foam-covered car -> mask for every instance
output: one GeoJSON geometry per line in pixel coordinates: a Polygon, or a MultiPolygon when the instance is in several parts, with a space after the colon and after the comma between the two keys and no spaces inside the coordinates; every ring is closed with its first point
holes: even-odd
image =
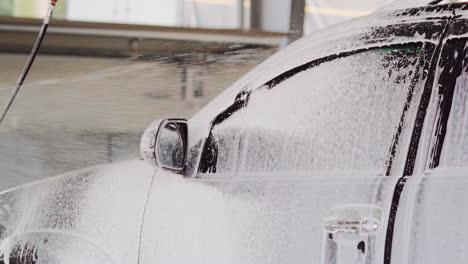
{"type": "Polygon", "coordinates": [[[0,250],[3,263],[245,263],[325,263],[412,263],[466,263],[468,259],[468,108],[468,4],[436,1],[401,1],[370,15],[333,26],[299,40],[272,57],[234,84],[190,120],[172,119],[156,121],[144,133],[141,145],[142,159],[83,170],[14,189],[0,194],[0,250]]]}

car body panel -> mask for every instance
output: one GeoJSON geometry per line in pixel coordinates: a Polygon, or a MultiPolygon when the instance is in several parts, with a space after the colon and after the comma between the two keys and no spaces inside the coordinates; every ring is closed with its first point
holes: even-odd
{"type": "MultiPolygon", "coordinates": [[[[38,251],[38,256],[47,256],[46,248],[52,252],[49,257],[55,256],[68,258],[66,253],[72,251],[75,255],[81,252],[81,256],[69,263],[83,263],[79,260],[89,260],[92,256],[96,257],[97,264],[106,259],[106,263],[131,263],[137,261],[141,226],[144,208],[149,187],[154,175],[155,169],[142,161],[130,161],[111,165],[92,168],[49,179],[2,193],[0,197],[0,222],[2,226],[2,237],[1,252],[8,257],[8,253],[18,251],[26,255],[10,254],[14,258],[28,258],[28,254],[38,251]],[[62,254],[54,250],[53,245],[61,244],[62,254]],[[87,249],[74,252],[76,248],[87,249]],[[44,241],[48,241],[50,246],[44,245],[44,241]]],[[[43,259],[38,263],[65,263],[60,261],[55,262],[50,259],[43,259]]]]}
{"type": "Polygon", "coordinates": [[[193,179],[178,178],[168,174],[160,174],[150,194],[143,227],[140,264],[157,263],[226,263],[272,263],[332,263],[336,246],[344,246],[351,256],[365,259],[371,263],[378,263],[383,257],[383,244],[386,229],[384,220],[376,233],[352,236],[346,241],[332,240],[323,228],[329,210],[344,205],[374,205],[388,212],[395,179],[388,177],[382,182],[382,177],[365,175],[358,177],[345,174],[333,177],[302,174],[278,173],[264,174],[257,173],[246,175],[219,174],[193,179]],[[367,253],[362,255],[354,245],[365,240],[367,253]],[[382,186],[378,195],[380,199],[376,200],[378,186],[382,186]],[[322,261],[325,256],[331,256],[322,261]]]}

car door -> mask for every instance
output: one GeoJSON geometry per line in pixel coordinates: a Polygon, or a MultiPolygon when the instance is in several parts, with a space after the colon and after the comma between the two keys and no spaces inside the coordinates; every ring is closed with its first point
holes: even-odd
{"type": "MultiPolygon", "coordinates": [[[[332,46],[341,48],[305,61],[311,55],[297,45],[272,60],[281,69],[291,61],[302,62],[275,75],[258,85],[254,81],[241,84],[230,104],[216,113],[211,119],[204,144],[192,143],[192,153],[199,153],[199,162],[188,166],[191,172],[195,166],[196,176],[190,179],[181,179],[167,173],[158,173],[149,197],[142,230],[140,263],[381,263],[384,258],[388,223],[394,188],[403,172],[421,99],[427,83],[433,84],[433,65],[438,53],[438,44],[448,20],[442,15],[432,18],[433,10],[422,9],[417,12],[400,12],[381,15],[386,22],[363,30],[361,21],[359,32],[341,41],[321,43],[321,47],[332,46]],[[411,22],[415,14],[429,19],[411,22]]],[[[260,68],[259,73],[271,76],[260,68]]],[[[269,63],[263,65],[263,69],[268,69],[269,63]]],[[[215,106],[224,104],[214,101],[215,106]]]]}
{"type": "Polygon", "coordinates": [[[466,224],[468,213],[466,204],[468,200],[468,111],[468,23],[466,5],[452,5],[455,17],[447,30],[440,58],[437,65],[437,77],[427,109],[426,124],[423,131],[415,170],[413,174],[405,179],[404,187],[398,209],[397,221],[398,235],[393,239],[397,241],[392,263],[465,263],[468,259],[467,251],[468,243],[468,229],[466,224]]]}

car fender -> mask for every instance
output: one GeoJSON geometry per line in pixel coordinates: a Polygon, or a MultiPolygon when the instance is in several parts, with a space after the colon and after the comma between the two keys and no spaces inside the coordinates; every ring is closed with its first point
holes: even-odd
{"type": "MultiPolygon", "coordinates": [[[[112,263],[131,263],[137,261],[138,256],[141,228],[147,196],[155,172],[155,168],[140,160],[131,161],[101,166],[70,173],[17,188],[0,194],[0,253],[6,256],[21,257],[16,251],[20,252],[37,251],[37,258],[44,258],[49,255],[54,258],[67,257],[62,252],[73,254],[73,247],[84,248],[75,251],[85,259],[93,257],[106,263],[112,259],[112,263]]],[[[37,259],[37,263],[73,263],[68,261],[57,260],[52,261],[37,259]]]]}

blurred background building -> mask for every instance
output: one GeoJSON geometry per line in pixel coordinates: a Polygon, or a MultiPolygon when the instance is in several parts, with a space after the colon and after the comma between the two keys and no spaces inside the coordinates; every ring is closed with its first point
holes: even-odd
{"type": "MultiPolygon", "coordinates": [[[[329,25],[351,18],[366,15],[374,11],[389,0],[364,0],[352,1],[330,0],[168,0],[61,0],[58,6],[57,18],[75,21],[86,21],[116,23],[187,27],[237,29],[237,28],[248,29],[252,26],[268,31],[288,33],[291,11],[291,2],[305,2],[305,17],[304,24],[306,34],[329,25]],[[252,21],[252,14],[254,19],[259,21],[252,21]]],[[[48,0],[1,0],[0,5],[0,15],[37,18],[43,17],[48,5],[48,0]]]]}
{"type": "MultiPolygon", "coordinates": [[[[30,75],[0,131],[0,191],[38,179],[109,162],[138,158],[139,139],[143,131],[153,120],[171,117],[189,118],[237,79],[292,40],[340,21],[369,14],[383,4],[384,0],[177,0],[59,0],[56,13],[43,46],[30,75]]],[[[6,102],[29,54],[50,0],[0,0],[0,108],[6,102]]]]}

